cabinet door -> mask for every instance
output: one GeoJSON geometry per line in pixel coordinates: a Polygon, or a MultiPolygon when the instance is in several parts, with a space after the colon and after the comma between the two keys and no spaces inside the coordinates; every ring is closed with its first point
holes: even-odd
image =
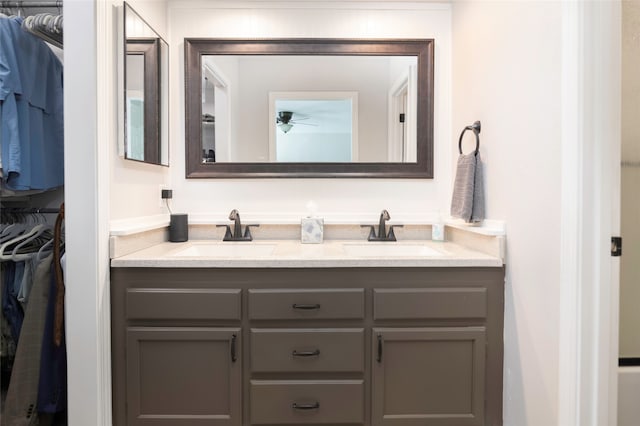
{"type": "Polygon", "coordinates": [[[241,337],[239,328],[169,327],[129,327],[127,331],[127,422],[129,426],[230,426],[241,425],[241,375],[242,369],[240,352],[241,337]]]}
{"type": "Polygon", "coordinates": [[[440,327],[436,328],[374,328],[372,339],[373,358],[372,397],[372,421],[374,426],[475,426],[484,424],[485,352],[485,327],[440,327]]]}

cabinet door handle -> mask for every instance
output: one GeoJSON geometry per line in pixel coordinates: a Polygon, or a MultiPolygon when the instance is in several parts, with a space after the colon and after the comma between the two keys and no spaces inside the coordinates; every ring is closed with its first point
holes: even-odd
{"type": "Polygon", "coordinates": [[[312,351],[300,351],[294,350],[292,353],[293,356],[298,357],[308,357],[319,356],[320,354],[320,349],[316,349],[312,351]]]}
{"type": "Polygon", "coordinates": [[[320,309],[321,305],[319,304],[295,304],[295,302],[292,306],[293,309],[304,310],[316,310],[320,309]]]}
{"type": "Polygon", "coordinates": [[[383,335],[379,334],[377,336],[377,343],[378,341],[377,350],[377,362],[381,364],[382,358],[383,347],[382,340],[382,336],[383,335]]]}
{"type": "Polygon", "coordinates": [[[237,359],[236,352],[236,342],[237,338],[236,334],[233,334],[231,337],[231,348],[230,350],[231,360],[234,364],[235,363],[237,359]]]}
{"type": "Polygon", "coordinates": [[[308,410],[319,409],[320,405],[317,401],[311,404],[300,404],[295,402],[292,404],[292,408],[298,410],[308,410]]]}

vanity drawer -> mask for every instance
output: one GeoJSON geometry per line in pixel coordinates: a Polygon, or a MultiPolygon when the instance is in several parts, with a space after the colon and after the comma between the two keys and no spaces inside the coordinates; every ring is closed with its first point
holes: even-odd
{"type": "Polygon", "coordinates": [[[171,288],[134,288],[126,290],[126,315],[128,319],[145,320],[241,320],[241,289],[171,288]]]}
{"type": "Polygon", "coordinates": [[[251,399],[250,415],[252,424],[362,424],[364,420],[364,401],[363,380],[328,380],[288,381],[264,381],[252,380],[250,393],[251,399]]]}
{"type": "Polygon", "coordinates": [[[312,319],[360,319],[364,317],[364,289],[249,289],[249,318],[255,320],[293,319],[299,320],[312,319]]]}
{"type": "Polygon", "coordinates": [[[251,367],[253,372],[364,372],[364,332],[363,328],[339,329],[251,329],[251,367]]]}
{"type": "Polygon", "coordinates": [[[402,289],[374,289],[374,320],[395,319],[435,319],[458,318],[485,318],[487,314],[487,292],[486,288],[469,287],[465,288],[434,288],[402,289]]]}

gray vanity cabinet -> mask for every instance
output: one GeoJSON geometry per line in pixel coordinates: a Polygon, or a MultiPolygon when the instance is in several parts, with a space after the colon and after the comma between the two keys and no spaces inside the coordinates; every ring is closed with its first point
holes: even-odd
{"type": "Polygon", "coordinates": [[[113,426],[249,426],[253,425],[414,426],[502,426],[502,391],[504,268],[489,267],[443,268],[359,268],[111,268],[113,407],[113,426]]]}
{"type": "Polygon", "coordinates": [[[431,328],[374,328],[372,341],[376,358],[372,370],[372,406],[373,410],[372,425],[377,426],[419,426],[428,424],[434,426],[475,426],[484,424],[485,370],[485,327],[435,327],[431,328]]]}
{"type": "Polygon", "coordinates": [[[241,290],[234,288],[213,288],[210,284],[177,277],[166,279],[153,268],[141,278],[134,270],[113,268],[111,276],[113,400],[113,426],[242,426],[242,384],[243,364],[242,353],[243,331],[241,325],[241,290]]]}
{"type": "Polygon", "coordinates": [[[239,328],[179,327],[128,327],[126,348],[127,424],[138,426],[170,425],[175,426],[228,426],[241,425],[241,388],[242,366],[237,357],[241,337],[239,328]]]}

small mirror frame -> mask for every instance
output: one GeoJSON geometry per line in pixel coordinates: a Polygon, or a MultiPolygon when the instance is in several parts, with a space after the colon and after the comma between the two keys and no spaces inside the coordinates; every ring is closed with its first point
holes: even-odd
{"type": "MultiPolygon", "coordinates": [[[[124,137],[124,159],[144,163],[169,167],[168,155],[166,163],[162,163],[162,121],[168,121],[168,116],[162,116],[162,103],[164,97],[169,103],[168,83],[163,92],[162,83],[162,68],[161,60],[168,60],[168,44],[142,16],[126,2],[123,2],[123,51],[124,55],[122,69],[123,89],[124,137]],[[129,52],[143,55],[144,61],[144,124],[145,128],[144,137],[144,160],[127,157],[127,149],[129,142],[127,132],[128,125],[127,120],[127,56],[129,52]],[[157,36],[152,38],[146,37],[127,37],[126,27],[127,16],[130,12],[148,27],[157,36]],[[162,57],[162,42],[166,47],[166,58],[162,57]]],[[[165,135],[168,144],[169,134],[165,135]]],[[[169,82],[168,74],[165,81],[169,82]]],[[[167,134],[169,129],[167,124],[167,134]]]]}
{"type": "MultiPolygon", "coordinates": [[[[184,40],[185,48],[185,118],[186,178],[409,178],[433,179],[434,79],[434,41],[430,39],[274,39],[210,39],[188,38],[184,40]],[[369,56],[376,55],[417,56],[418,93],[417,100],[417,162],[413,163],[299,163],[295,162],[279,163],[246,163],[242,162],[212,163],[202,163],[201,94],[202,55],[324,55],[369,56]]],[[[269,138],[265,134],[265,143],[269,138]]]]}

